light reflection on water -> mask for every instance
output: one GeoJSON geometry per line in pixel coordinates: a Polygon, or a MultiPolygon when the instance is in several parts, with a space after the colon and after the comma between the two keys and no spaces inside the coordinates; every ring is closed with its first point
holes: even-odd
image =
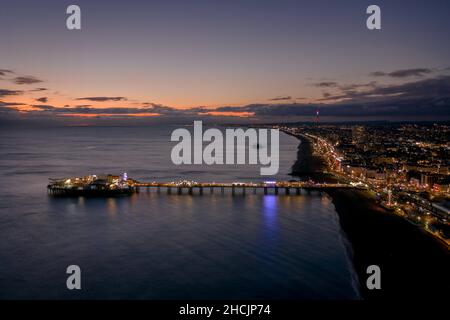
{"type": "Polygon", "coordinates": [[[266,227],[270,230],[274,230],[276,227],[278,211],[278,201],[277,196],[273,195],[268,195],[263,197],[264,205],[263,209],[264,217],[266,223],[266,227]]]}

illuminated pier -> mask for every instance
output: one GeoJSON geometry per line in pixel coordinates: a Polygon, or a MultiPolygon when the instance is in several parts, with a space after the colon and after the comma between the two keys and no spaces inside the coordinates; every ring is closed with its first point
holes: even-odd
{"type": "Polygon", "coordinates": [[[247,192],[279,195],[279,194],[290,195],[300,195],[302,189],[305,190],[346,189],[366,189],[365,185],[355,185],[339,183],[321,183],[294,181],[269,181],[253,183],[254,182],[233,182],[229,183],[215,182],[199,182],[186,180],[174,182],[142,182],[127,178],[126,173],[122,176],[115,176],[109,175],[105,177],[90,176],[82,178],[52,179],[47,188],[49,194],[60,196],[103,196],[126,195],[137,193],[144,189],[148,191],[154,190],[158,193],[164,192],[178,195],[187,194],[191,195],[196,194],[203,195],[205,191],[211,194],[218,192],[223,195],[226,192],[233,194],[240,194],[245,195],[247,192]]]}
{"type": "Polygon", "coordinates": [[[317,184],[319,183],[297,182],[289,182],[285,181],[275,182],[275,181],[256,183],[246,182],[220,183],[216,182],[198,182],[183,181],[179,182],[147,182],[149,183],[137,182],[132,185],[137,188],[137,193],[141,189],[145,189],[149,190],[154,189],[159,193],[165,191],[169,194],[175,194],[179,195],[184,194],[198,194],[203,195],[205,190],[211,194],[218,192],[223,194],[227,191],[234,195],[238,193],[244,195],[249,191],[254,194],[258,193],[279,195],[279,194],[290,195],[300,195],[302,189],[307,190],[319,190],[341,188],[353,188],[365,189],[365,187],[359,186],[354,186],[347,184],[332,183],[317,184]]]}

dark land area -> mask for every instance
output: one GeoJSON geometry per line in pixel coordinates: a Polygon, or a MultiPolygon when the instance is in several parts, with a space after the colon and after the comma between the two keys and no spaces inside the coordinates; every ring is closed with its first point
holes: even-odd
{"type": "MultiPolygon", "coordinates": [[[[336,189],[327,191],[333,202],[339,217],[341,227],[352,247],[349,251],[360,283],[360,291],[364,299],[372,300],[387,299],[446,299],[450,285],[449,277],[450,267],[450,255],[447,247],[441,242],[406,220],[387,211],[381,207],[371,195],[369,191],[341,189],[336,189]],[[368,290],[365,282],[369,276],[366,272],[369,265],[378,265],[381,270],[381,290],[368,290]]],[[[311,141],[305,137],[298,137],[301,141],[298,150],[298,158],[292,169],[292,175],[304,180],[311,179],[318,181],[336,181],[336,177],[327,173],[321,173],[325,166],[321,157],[312,153],[313,149],[311,141]]]]}
{"type": "Polygon", "coordinates": [[[320,156],[313,154],[313,149],[312,142],[308,138],[301,136],[303,137],[297,137],[301,142],[298,148],[297,155],[297,159],[292,168],[291,175],[299,178],[302,180],[313,180],[319,182],[336,182],[336,178],[328,173],[323,173],[323,171],[326,166],[323,160],[320,156]]]}

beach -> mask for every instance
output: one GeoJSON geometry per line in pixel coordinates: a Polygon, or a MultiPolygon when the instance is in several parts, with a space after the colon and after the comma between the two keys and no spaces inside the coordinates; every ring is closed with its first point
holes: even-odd
{"type": "MultiPolygon", "coordinates": [[[[450,258],[449,253],[442,243],[401,217],[393,215],[378,205],[369,191],[334,189],[326,192],[331,198],[337,212],[344,236],[348,239],[350,244],[348,252],[352,258],[355,270],[358,276],[360,285],[360,291],[364,299],[404,299],[409,298],[418,299],[445,298],[444,292],[449,288],[448,273],[450,269],[450,258]],[[381,290],[367,290],[366,281],[369,275],[365,272],[370,265],[378,265],[381,270],[381,290]]],[[[319,173],[323,167],[323,163],[319,157],[312,154],[311,142],[303,137],[299,137],[301,142],[298,148],[298,159],[292,169],[292,175],[304,179],[315,179],[322,182],[333,177],[319,173]]]]}

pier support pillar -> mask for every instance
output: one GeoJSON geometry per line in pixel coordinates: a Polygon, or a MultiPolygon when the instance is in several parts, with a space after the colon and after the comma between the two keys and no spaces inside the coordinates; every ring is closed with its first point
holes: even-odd
{"type": "Polygon", "coordinates": [[[267,195],[268,193],[268,188],[266,187],[264,187],[264,195],[267,195]]]}
{"type": "Polygon", "coordinates": [[[256,196],[257,190],[255,186],[253,189],[253,194],[255,194],[256,196]]]}
{"type": "Polygon", "coordinates": [[[299,195],[300,195],[300,188],[297,187],[296,190],[296,194],[299,195]]]}
{"type": "Polygon", "coordinates": [[[171,194],[171,187],[167,187],[167,194],[171,194]]]}
{"type": "Polygon", "coordinates": [[[188,191],[189,195],[192,195],[193,193],[193,188],[191,187],[190,186],[188,191]]]}
{"type": "Polygon", "coordinates": [[[221,194],[224,194],[224,187],[222,185],[221,190],[221,194]]]}
{"type": "Polygon", "coordinates": [[[200,195],[203,195],[203,187],[200,187],[199,190],[200,195]]]}
{"type": "Polygon", "coordinates": [[[287,187],[285,189],[285,194],[288,195],[290,194],[290,189],[291,188],[287,187]]]}
{"type": "Polygon", "coordinates": [[[245,195],[246,195],[246,187],[242,187],[242,194],[245,195]]]}
{"type": "Polygon", "coordinates": [[[214,190],[214,188],[212,187],[210,187],[210,194],[213,194],[214,190]]]}
{"type": "Polygon", "coordinates": [[[178,195],[181,195],[182,193],[182,188],[180,187],[178,187],[177,190],[178,195]]]}
{"type": "Polygon", "coordinates": [[[278,187],[275,187],[275,195],[278,195],[278,187]]]}
{"type": "Polygon", "coordinates": [[[232,195],[235,195],[235,188],[236,187],[232,186],[232,195]]]}

